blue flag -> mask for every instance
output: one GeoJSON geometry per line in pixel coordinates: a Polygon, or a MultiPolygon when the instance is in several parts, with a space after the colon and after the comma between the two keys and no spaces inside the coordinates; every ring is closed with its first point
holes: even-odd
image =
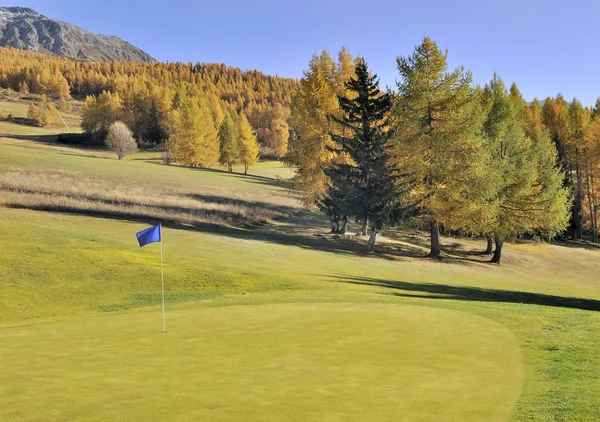
{"type": "Polygon", "coordinates": [[[150,243],[161,242],[161,228],[160,224],[151,227],[143,230],[137,233],[136,234],[140,247],[142,247],[150,243]]]}

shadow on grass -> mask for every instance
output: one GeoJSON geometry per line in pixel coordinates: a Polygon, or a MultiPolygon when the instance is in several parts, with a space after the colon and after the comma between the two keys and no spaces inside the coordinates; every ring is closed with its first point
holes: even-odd
{"type": "Polygon", "coordinates": [[[25,135],[3,134],[2,137],[11,139],[20,140],[26,140],[38,142],[48,144],[55,144],[58,138],[58,134],[36,135],[25,135]]]}
{"type": "MultiPolygon", "coordinates": [[[[318,234],[313,234],[299,228],[295,225],[276,225],[263,221],[257,221],[245,223],[239,226],[233,226],[204,222],[185,223],[175,218],[155,218],[141,212],[124,211],[117,214],[113,211],[106,211],[97,209],[85,210],[70,206],[7,204],[7,208],[22,209],[88,216],[113,220],[137,222],[152,225],[159,223],[168,228],[198,232],[244,240],[260,241],[275,244],[298,247],[306,249],[346,255],[367,256],[392,260],[396,260],[402,257],[423,257],[422,252],[408,246],[393,244],[378,244],[376,254],[366,254],[366,238],[359,238],[349,237],[338,239],[334,239],[318,234]]],[[[315,214],[308,211],[296,213],[296,219],[304,219],[319,218],[315,214]]],[[[229,217],[223,213],[222,218],[229,217]]]]}
{"type": "Polygon", "coordinates": [[[580,248],[598,251],[600,251],[600,244],[595,244],[588,241],[576,240],[558,240],[553,242],[555,245],[563,247],[572,248],[576,248],[574,249],[580,248]]]}
{"type": "MultiPolygon", "coordinates": [[[[249,182],[262,185],[281,187],[283,183],[278,179],[264,176],[249,174],[245,174],[238,172],[229,172],[225,170],[213,168],[205,168],[188,166],[176,164],[171,166],[182,168],[197,172],[201,172],[209,174],[217,174],[225,176],[234,176],[237,178],[245,179],[249,182]]],[[[146,160],[149,164],[165,165],[162,161],[146,160]]]]}
{"type": "Polygon", "coordinates": [[[393,295],[403,297],[471,301],[494,302],[527,304],[566,308],[595,311],[600,311],[600,300],[556,296],[526,292],[490,289],[474,287],[456,286],[428,283],[415,283],[363,277],[341,276],[325,276],[336,282],[385,288],[397,291],[393,295]]]}

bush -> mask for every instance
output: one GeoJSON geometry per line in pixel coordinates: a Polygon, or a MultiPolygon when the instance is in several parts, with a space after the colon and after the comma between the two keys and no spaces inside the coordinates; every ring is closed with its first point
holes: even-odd
{"type": "Polygon", "coordinates": [[[105,143],[109,150],[115,152],[120,160],[127,155],[134,153],[138,150],[137,145],[132,135],[131,131],[123,122],[117,121],[112,124],[109,128],[107,137],[105,143]]]}
{"type": "Polygon", "coordinates": [[[168,165],[173,163],[176,161],[174,156],[170,149],[166,148],[162,153],[162,159],[163,163],[168,165]]]}

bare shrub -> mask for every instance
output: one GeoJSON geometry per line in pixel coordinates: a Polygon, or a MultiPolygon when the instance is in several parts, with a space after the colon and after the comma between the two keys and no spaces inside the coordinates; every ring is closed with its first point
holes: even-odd
{"type": "Polygon", "coordinates": [[[131,131],[123,122],[117,121],[112,124],[109,128],[107,137],[105,143],[109,150],[117,154],[119,160],[130,154],[137,152],[138,148],[131,131]]]}
{"type": "Polygon", "coordinates": [[[163,163],[169,165],[175,162],[176,160],[172,152],[169,148],[165,148],[161,156],[163,163]]]}

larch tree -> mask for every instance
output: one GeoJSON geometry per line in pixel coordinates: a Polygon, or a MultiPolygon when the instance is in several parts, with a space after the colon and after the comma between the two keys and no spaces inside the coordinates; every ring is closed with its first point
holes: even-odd
{"type": "Polygon", "coordinates": [[[235,124],[231,114],[228,112],[225,114],[218,133],[220,145],[220,151],[219,162],[223,165],[227,165],[229,173],[233,171],[232,166],[240,162],[240,146],[239,135],[235,124]]]}
{"type": "Polygon", "coordinates": [[[396,124],[396,154],[403,178],[413,187],[406,199],[416,207],[416,219],[419,224],[428,226],[431,236],[429,257],[438,258],[441,253],[439,237],[440,225],[446,229],[484,232],[493,214],[488,200],[492,187],[485,175],[488,160],[482,145],[480,134],[485,114],[481,106],[480,95],[472,86],[472,75],[461,67],[449,72],[447,66],[447,52],[442,52],[434,41],[426,37],[410,57],[398,57],[397,62],[401,79],[398,84],[399,92],[394,111],[396,124]]]}
{"type": "Polygon", "coordinates": [[[244,114],[240,114],[237,120],[237,128],[239,136],[239,156],[240,160],[244,165],[244,174],[247,174],[249,166],[250,166],[258,161],[259,145],[246,116],[244,114]]]}
{"type": "Polygon", "coordinates": [[[586,176],[587,200],[590,225],[593,243],[598,243],[598,209],[600,206],[600,198],[598,191],[600,188],[600,114],[596,114],[591,123],[586,138],[585,170],[586,176]]]}
{"type": "Polygon", "coordinates": [[[185,97],[181,102],[180,107],[174,119],[173,132],[167,143],[167,147],[173,154],[178,162],[194,166],[209,167],[217,163],[219,158],[219,142],[210,111],[206,103],[202,98],[190,97],[185,97]]]}
{"type": "MultiPolygon", "coordinates": [[[[300,88],[293,101],[291,118],[292,128],[289,143],[289,149],[286,159],[287,163],[295,168],[295,173],[291,181],[292,188],[299,192],[301,200],[305,205],[322,204],[328,182],[328,178],[323,169],[340,158],[335,142],[331,139],[330,132],[340,135],[344,134],[344,127],[333,120],[330,116],[342,117],[342,111],[339,106],[338,96],[347,94],[344,84],[354,73],[354,60],[346,48],[341,48],[336,63],[326,50],[313,56],[300,82],[300,88]]],[[[340,232],[347,225],[347,221],[340,221],[340,216],[334,212],[329,213],[332,224],[332,232],[340,232]]]]}
{"type": "Polygon", "coordinates": [[[565,228],[568,220],[569,199],[568,190],[562,186],[563,175],[557,165],[557,157],[555,148],[547,131],[534,121],[527,121],[526,105],[517,87],[513,84],[509,93],[500,78],[495,77],[484,89],[484,101],[489,111],[484,125],[485,147],[492,158],[490,172],[495,175],[496,193],[494,200],[496,213],[492,230],[495,243],[495,249],[491,262],[500,264],[504,243],[526,233],[551,237],[565,228]],[[528,131],[531,137],[525,135],[528,131]]]}
{"type": "Polygon", "coordinates": [[[568,133],[565,143],[565,152],[568,171],[572,178],[571,184],[574,198],[572,213],[572,221],[575,231],[576,237],[581,240],[583,236],[583,225],[584,199],[585,195],[584,188],[584,165],[585,141],[591,118],[590,109],[584,108],[579,100],[573,99],[568,108],[569,116],[568,133]]]}
{"type": "Polygon", "coordinates": [[[284,157],[288,150],[289,128],[286,118],[283,106],[279,103],[275,103],[272,113],[270,138],[268,144],[274,153],[276,157],[280,158],[284,157]]]}
{"type": "Polygon", "coordinates": [[[395,211],[398,199],[394,174],[390,161],[389,149],[390,145],[389,114],[392,104],[391,94],[383,93],[379,90],[377,76],[370,75],[365,60],[360,58],[356,61],[355,72],[356,76],[347,81],[346,85],[349,95],[339,97],[339,105],[343,112],[343,117],[330,116],[333,120],[347,129],[344,135],[329,133],[333,140],[339,145],[340,151],[349,157],[349,163],[333,163],[324,170],[330,181],[325,198],[344,214],[349,216],[362,223],[363,231],[369,224],[371,233],[367,246],[367,251],[372,251],[378,232],[389,222],[395,211]]]}

